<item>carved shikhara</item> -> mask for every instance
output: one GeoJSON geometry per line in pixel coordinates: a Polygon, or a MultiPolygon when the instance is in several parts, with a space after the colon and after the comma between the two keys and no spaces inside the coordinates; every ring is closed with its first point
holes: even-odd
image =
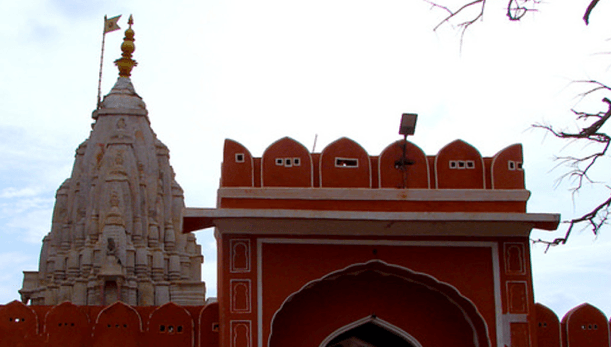
{"type": "Polygon", "coordinates": [[[194,236],[181,233],[184,197],[169,161],[169,150],[156,136],[151,128],[144,103],[128,78],[119,78],[112,90],[103,100],[94,115],[95,122],[89,138],[77,148],[72,176],[65,181],[58,190],[50,231],[43,241],[39,271],[27,273],[21,291],[22,301],[37,305],[54,305],[64,301],[70,301],[78,305],[107,305],[119,300],[131,305],[162,305],[170,301],[184,305],[203,305],[205,297],[205,287],[201,279],[201,265],[203,258],[194,236]]]}

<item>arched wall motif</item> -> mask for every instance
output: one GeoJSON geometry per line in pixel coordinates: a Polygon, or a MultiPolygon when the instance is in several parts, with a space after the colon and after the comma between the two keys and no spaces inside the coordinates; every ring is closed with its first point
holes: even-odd
{"type": "Polygon", "coordinates": [[[38,336],[38,318],[34,311],[19,301],[15,300],[4,306],[0,307],[0,347],[10,347],[22,345],[27,341],[36,341],[38,336]]]}
{"type": "Polygon", "coordinates": [[[406,157],[414,164],[406,166],[407,180],[402,170],[395,168],[403,156],[403,140],[396,141],[387,146],[379,156],[371,156],[357,143],[350,139],[343,137],[326,146],[321,153],[311,153],[303,145],[291,138],[285,137],[271,144],[260,158],[253,157],[246,147],[230,139],[225,139],[222,168],[221,187],[313,187],[336,188],[389,188],[430,189],[525,189],[524,180],[522,146],[518,144],[511,145],[500,151],[493,157],[482,157],[478,150],[462,140],[456,140],[448,144],[439,151],[437,155],[428,156],[416,145],[408,141],[406,145],[406,157]]]}
{"type": "Polygon", "coordinates": [[[558,318],[555,313],[545,306],[539,303],[535,303],[536,326],[537,346],[546,347],[560,347],[561,336],[560,323],[558,318]]]}
{"type": "Polygon", "coordinates": [[[122,346],[129,347],[138,346],[139,340],[143,337],[142,330],[142,325],[140,317],[136,310],[129,306],[121,302],[117,302],[103,309],[97,317],[93,332],[93,347],[122,346]]]}
{"type": "Polygon", "coordinates": [[[430,188],[429,171],[428,162],[425,153],[416,145],[408,141],[399,140],[389,145],[381,152],[378,162],[378,179],[380,188],[399,188],[426,189],[430,188]],[[405,144],[405,156],[409,163],[404,166],[406,178],[404,183],[404,174],[402,170],[397,167],[401,162],[404,153],[403,148],[405,144]]]}
{"type": "Polygon", "coordinates": [[[336,330],[366,316],[376,316],[394,325],[410,334],[416,341],[426,341],[432,345],[477,346],[491,346],[486,323],[474,304],[449,284],[440,282],[431,276],[413,271],[377,260],[373,260],[366,263],[354,264],[344,269],[333,272],[319,279],[310,282],[287,298],[272,318],[268,340],[268,346],[273,347],[286,345],[290,341],[299,341],[299,345],[307,346],[318,345],[336,330]],[[435,334],[440,329],[446,329],[446,334],[435,334]],[[438,329],[429,329],[434,325],[438,329]]]}
{"type": "Polygon", "coordinates": [[[193,346],[194,342],[194,335],[193,330],[194,326],[192,318],[188,311],[177,305],[172,302],[168,302],[151,313],[148,324],[147,334],[148,340],[148,346],[193,346]]]}
{"type": "Polygon", "coordinates": [[[384,320],[374,316],[368,316],[363,318],[341,327],[335,331],[326,338],[320,343],[319,347],[325,347],[335,338],[343,333],[359,326],[363,325],[367,323],[372,323],[386,329],[387,330],[406,340],[415,347],[422,347],[419,341],[417,341],[414,337],[403,330],[394,325],[389,323],[384,320]]]}
{"type": "Polygon", "coordinates": [[[605,315],[597,308],[589,304],[585,303],[570,310],[562,319],[562,330],[563,346],[568,347],[579,347],[583,346],[594,347],[605,347],[609,346],[609,324],[605,315]]]}
{"type": "Polygon", "coordinates": [[[77,347],[90,345],[91,333],[91,326],[88,315],[79,309],[79,307],[69,302],[65,302],[49,310],[45,317],[45,331],[48,341],[48,346],[53,347],[77,347]]]}
{"type": "Polygon", "coordinates": [[[246,147],[235,141],[230,139],[226,139],[224,145],[221,179],[221,186],[226,187],[250,187],[254,186],[254,168],[253,157],[246,147]]]}
{"type": "Polygon", "coordinates": [[[359,188],[372,188],[371,167],[370,158],[366,151],[356,142],[345,137],[343,137],[326,146],[321,153],[319,167],[320,187],[359,188]]]}
{"type": "Polygon", "coordinates": [[[219,305],[217,301],[213,303],[209,304],[202,309],[199,315],[198,326],[199,324],[199,347],[219,347],[219,333],[220,329],[219,318],[219,305]]]}
{"type": "Polygon", "coordinates": [[[261,187],[313,187],[313,178],[312,159],[308,150],[300,143],[288,137],[284,137],[270,145],[263,154],[261,165],[261,187]]]}
{"type": "Polygon", "coordinates": [[[524,179],[522,145],[520,144],[514,144],[500,151],[493,157],[491,165],[492,189],[525,189],[525,183],[524,179]]]}
{"type": "Polygon", "coordinates": [[[439,189],[485,189],[485,177],[484,162],[478,150],[469,144],[461,140],[455,140],[441,149],[435,159],[436,187],[439,189]]]}

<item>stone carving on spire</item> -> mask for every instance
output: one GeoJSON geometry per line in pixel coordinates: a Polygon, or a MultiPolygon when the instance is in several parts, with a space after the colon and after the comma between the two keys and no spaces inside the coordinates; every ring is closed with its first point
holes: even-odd
{"type": "Polygon", "coordinates": [[[116,61],[121,74],[112,89],[93,113],[94,122],[89,138],[78,147],[71,176],[58,188],[50,233],[44,238],[38,272],[28,272],[20,292],[24,301],[37,305],[57,305],[63,300],[69,300],[78,305],[101,305],[120,300],[132,305],[161,305],[169,301],[182,305],[203,305],[205,297],[205,286],[201,279],[201,264],[203,260],[193,234],[181,234],[184,197],[169,162],[169,150],[157,137],[151,128],[145,103],[135,90],[129,78],[132,69],[137,63],[131,58],[135,48],[134,43],[133,21],[131,17],[122,47],[122,57],[116,61]]]}

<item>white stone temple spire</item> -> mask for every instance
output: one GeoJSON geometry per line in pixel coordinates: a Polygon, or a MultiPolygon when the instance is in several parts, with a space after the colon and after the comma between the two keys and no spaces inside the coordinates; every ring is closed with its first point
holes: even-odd
{"type": "Polygon", "coordinates": [[[182,305],[203,305],[205,297],[205,286],[201,279],[202,251],[192,234],[182,234],[183,191],[175,180],[174,173],[169,162],[169,151],[152,130],[145,104],[132,85],[129,75],[135,63],[130,57],[135,48],[131,17],[122,48],[124,56],[116,61],[121,75],[112,89],[92,116],[95,120],[90,136],[77,149],[72,174],[60,187],[57,192],[51,230],[43,241],[38,272],[25,272],[23,287],[20,291],[23,301],[38,305],[55,305],[67,300],[79,305],[106,305],[119,300],[132,305],[161,305],[169,301],[182,305]]]}

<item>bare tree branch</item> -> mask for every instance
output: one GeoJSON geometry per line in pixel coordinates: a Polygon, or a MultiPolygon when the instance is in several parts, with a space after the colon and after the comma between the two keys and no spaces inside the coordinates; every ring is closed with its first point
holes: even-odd
{"type": "Polygon", "coordinates": [[[442,25],[450,22],[454,18],[460,14],[464,11],[473,7],[479,5],[480,8],[478,13],[475,17],[460,23],[458,25],[463,32],[466,28],[474,23],[478,20],[483,17],[483,15],[486,3],[486,0],[474,0],[464,4],[456,10],[452,10],[447,7],[435,2],[428,0],[424,0],[428,3],[432,5],[432,7],[442,9],[449,13],[446,17],[435,26],[433,30],[435,31],[442,25]]]}
{"type": "Polygon", "coordinates": [[[586,11],[583,17],[583,19],[586,25],[589,25],[589,18],[595,6],[598,4],[599,0],[592,0],[588,6],[586,11]]]}
{"type": "MultiPolygon", "coordinates": [[[[590,183],[595,183],[589,178],[589,173],[598,160],[606,156],[611,145],[611,136],[601,131],[601,129],[611,117],[611,100],[605,96],[601,101],[607,104],[607,112],[590,113],[572,110],[579,120],[588,121],[586,120],[595,119],[593,123],[582,127],[579,131],[575,132],[558,131],[549,125],[535,124],[532,127],[544,129],[559,138],[573,140],[585,140],[597,144],[601,144],[604,146],[593,153],[577,157],[572,156],[556,157],[561,163],[568,166],[572,169],[560,178],[560,180],[568,178],[574,180],[575,184],[571,189],[573,194],[577,193],[583,186],[585,182],[590,183]]],[[[561,244],[565,244],[572,231],[576,226],[585,224],[584,228],[589,227],[596,236],[601,227],[606,224],[611,212],[611,195],[609,198],[588,212],[578,217],[564,222],[569,225],[564,237],[555,239],[554,241],[536,240],[534,242],[547,244],[547,248],[561,244]]],[[[607,90],[611,91],[609,87],[597,81],[584,81],[595,86],[580,95],[584,97],[598,90],[607,90]]]]}
{"type": "MultiPolygon", "coordinates": [[[[572,143],[584,141],[597,146],[597,150],[578,156],[560,156],[555,159],[562,165],[570,167],[569,171],[560,177],[558,182],[566,179],[572,182],[572,192],[573,196],[587,183],[596,183],[590,178],[590,173],[601,158],[607,156],[611,143],[611,136],[601,130],[611,116],[611,100],[605,96],[601,101],[607,104],[607,110],[593,113],[575,110],[571,110],[578,121],[588,122],[576,132],[560,131],[549,125],[539,124],[534,124],[533,127],[543,129],[561,139],[568,140],[572,143]]],[[[448,14],[434,27],[434,32],[445,24],[456,27],[461,31],[461,47],[466,30],[477,21],[483,19],[488,0],[464,0],[461,6],[454,10],[440,3],[445,0],[424,0],[434,8],[442,10],[448,14]],[[475,9],[474,13],[467,13],[471,9],[475,9]],[[462,19],[458,18],[462,15],[462,19]]],[[[606,224],[611,211],[611,191],[609,198],[588,212],[579,217],[563,222],[569,225],[564,237],[549,241],[539,239],[532,241],[547,244],[547,249],[552,246],[566,243],[573,229],[580,224],[591,228],[593,233],[597,235],[602,226],[606,224]]],[[[535,7],[543,0],[508,0],[506,16],[512,21],[520,21],[529,11],[536,11],[535,7]]],[[[593,96],[593,94],[601,91],[611,93],[611,87],[596,80],[584,80],[574,82],[587,84],[590,88],[577,96],[582,99],[593,96]]],[[[600,0],[589,0],[589,4],[583,17],[585,24],[589,24],[590,15],[600,0]]]]}

